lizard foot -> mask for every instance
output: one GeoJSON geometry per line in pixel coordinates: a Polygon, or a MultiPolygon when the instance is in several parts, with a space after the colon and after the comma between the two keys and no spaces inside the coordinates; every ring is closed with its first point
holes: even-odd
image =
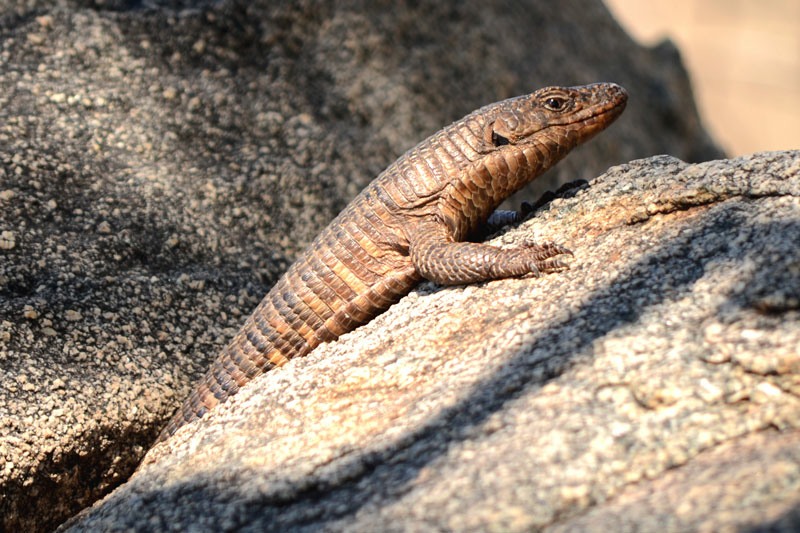
{"type": "Polygon", "coordinates": [[[526,262],[526,266],[533,277],[538,277],[542,274],[555,272],[564,270],[570,267],[568,264],[556,256],[565,255],[573,256],[572,251],[563,246],[552,242],[538,243],[532,241],[528,241],[523,244],[524,255],[526,262]]]}
{"type": "Polygon", "coordinates": [[[539,244],[532,241],[528,241],[518,248],[504,250],[504,258],[495,265],[497,273],[496,278],[511,276],[525,276],[538,277],[543,274],[564,270],[568,268],[568,264],[557,256],[573,255],[570,250],[560,245],[549,242],[539,244]]]}

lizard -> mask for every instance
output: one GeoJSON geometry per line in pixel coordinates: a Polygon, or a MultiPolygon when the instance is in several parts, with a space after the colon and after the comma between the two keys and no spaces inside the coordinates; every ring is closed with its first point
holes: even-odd
{"type": "Polygon", "coordinates": [[[423,279],[444,285],[466,284],[510,277],[537,276],[567,268],[560,256],[572,252],[555,243],[529,244],[509,250],[468,240],[489,223],[502,225],[522,219],[518,212],[496,210],[505,199],[564,158],[570,150],[609,126],[625,110],[627,91],[612,82],[573,87],[549,87],[482,107],[434,134],[406,152],[374,179],[315,239],[268,292],[159,435],[157,443],[167,440],[179,428],[198,419],[259,375],[363,325],[395,303],[423,279]]]}

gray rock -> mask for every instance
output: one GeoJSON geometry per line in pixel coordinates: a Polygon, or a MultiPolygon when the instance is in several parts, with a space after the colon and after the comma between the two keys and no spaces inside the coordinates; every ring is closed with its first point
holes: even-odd
{"type": "Polygon", "coordinates": [[[653,50],[637,46],[619,28],[600,1],[526,2],[428,0],[389,9],[374,2],[58,1],[19,0],[0,3],[0,397],[0,530],[50,529],[127,479],[170,413],[289,262],[356,193],[401,152],[449,122],[486,103],[546,85],[613,80],[629,88],[631,101],[624,117],[614,127],[559,166],[550,181],[593,177],[612,164],[660,152],[695,161],[720,154],[699,125],[685,71],[669,42],[653,50]]]}
{"type": "Polygon", "coordinates": [[[794,531],[800,526],[800,234],[800,151],[769,153],[693,165],[665,155],[614,167],[577,193],[555,200],[522,225],[494,238],[495,245],[515,245],[532,238],[568,244],[575,253],[570,270],[536,279],[511,279],[447,289],[426,283],[365,327],[257,379],[229,401],[151,451],[133,478],[75,521],[69,531],[320,531],[729,531],[747,528],[794,531]]]}

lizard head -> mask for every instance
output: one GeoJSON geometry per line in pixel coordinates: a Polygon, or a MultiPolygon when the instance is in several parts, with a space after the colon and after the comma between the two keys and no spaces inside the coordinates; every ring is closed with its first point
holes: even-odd
{"type": "Polygon", "coordinates": [[[575,87],[547,87],[528,95],[510,99],[496,104],[495,113],[484,129],[484,140],[489,150],[505,146],[532,143],[557,143],[561,149],[568,150],[587,140],[610,125],[624,110],[628,98],[627,93],[621,86],[611,83],[598,83],[590,85],[575,87]]]}

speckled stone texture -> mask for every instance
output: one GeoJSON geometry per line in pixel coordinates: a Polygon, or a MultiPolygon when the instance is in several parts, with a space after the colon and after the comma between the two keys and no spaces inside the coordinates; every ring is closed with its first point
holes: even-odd
{"type": "Polygon", "coordinates": [[[70,0],[0,0],[0,508],[1,530],[49,530],[129,477],[167,417],[298,251],[367,183],[403,151],[451,121],[484,104],[547,85],[615,81],[627,87],[632,99],[620,122],[558,166],[551,180],[595,177],[610,165],[660,152],[695,161],[719,155],[699,125],[686,75],[671,44],[648,49],[637,46],[621,31],[600,1],[491,1],[426,1],[407,3],[308,1],[283,2],[70,0]]]}
{"type": "Polygon", "coordinates": [[[532,238],[569,244],[575,254],[570,270],[536,279],[511,279],[458,288],[441,288],[428,282],[369,324],[276,371],[260,376],[230,401],[152,450],[132,479],[76,521],[70,531],[133,529],[139,531],[532,531],[797,531],[800,517],[800,151],[767,153],[694,165],[664,155],[614,167],[584,188],[552,201],[527,222],[492,239],[498,245],[514,245],[532,238]]]}

